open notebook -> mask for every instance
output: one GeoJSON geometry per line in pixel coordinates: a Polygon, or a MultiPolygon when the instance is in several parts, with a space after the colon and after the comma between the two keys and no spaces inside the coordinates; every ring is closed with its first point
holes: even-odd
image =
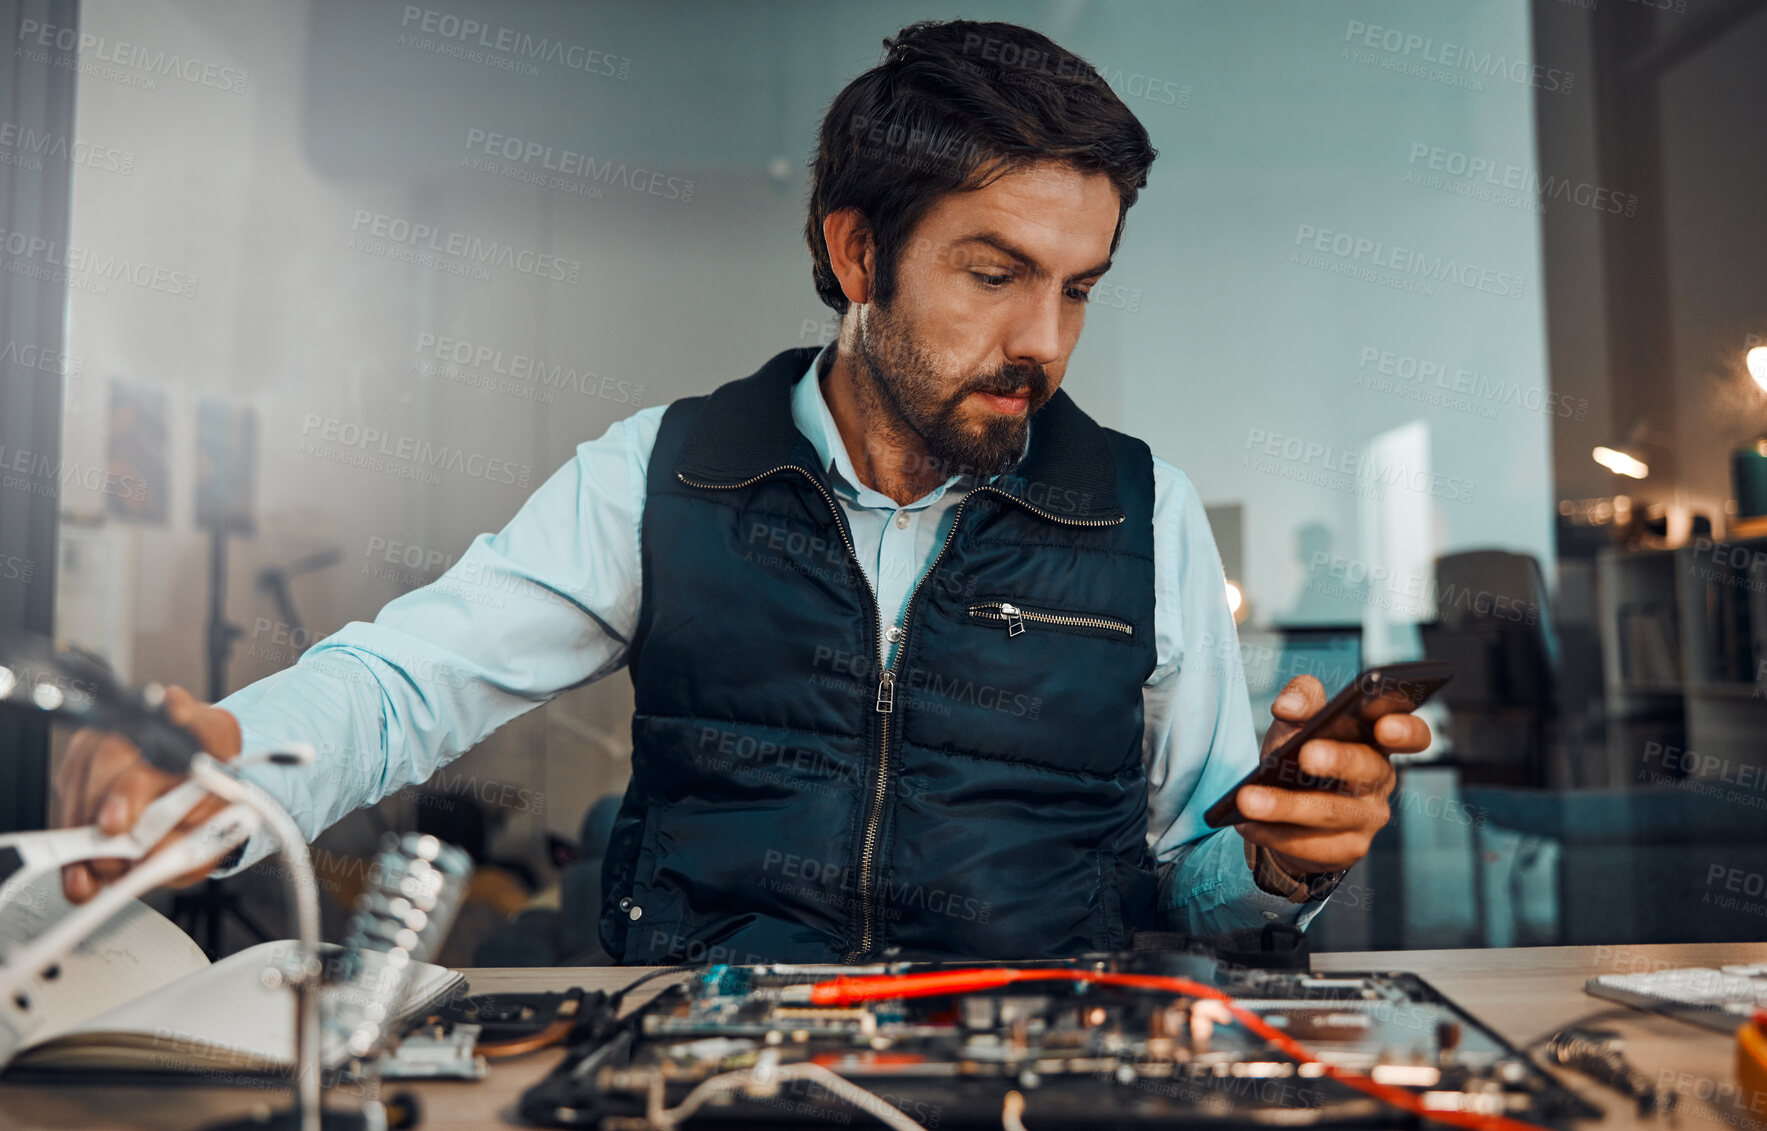
{"type": "MultiPolygon", "coordinates": [[[[287,954],[292,942],[265,942],[213,963],[179,927],[138,901],[115,916],[61,963],[61,973],[38,992],[31,1011],[38,1019],[25,1046],[8,1067],[250,1072],[287,1071],[294,1060],[293,992],[265,984],[264,972],[287,954]]],[[[67,911],[57,872],[39,880],[0,920],[0,954],[6,953],[59,919],[67,911]]],[[[419,962],[398,1014],[416,1015],[465,987],[462,976],[444,968],[419,962]]],[[[325,1061],[330,1069],[349,1059],[340,1041],[327,1039],[325,1061]]]]}

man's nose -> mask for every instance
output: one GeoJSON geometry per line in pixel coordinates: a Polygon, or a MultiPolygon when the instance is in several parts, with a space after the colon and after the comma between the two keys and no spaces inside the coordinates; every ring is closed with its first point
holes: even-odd
{"type": "Polygon", "coordinates": [[[1020,365],[1050,366],[1060,360],[1062,348],[1062,334],[1063,298],[1059,290],[1040,291],[1028,296],[1012,322],[1006,343],[1006,352],[1009,360],[1020,365]]]}

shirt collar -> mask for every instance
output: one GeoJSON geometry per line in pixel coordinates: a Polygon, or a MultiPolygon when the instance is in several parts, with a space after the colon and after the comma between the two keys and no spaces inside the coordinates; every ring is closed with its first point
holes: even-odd
{"type": "MultiPolygon", "coordinates": [[[[893,499],[862,484],[851,462],[849,454],[821,390],[819,375],[825,364],[831,364],[837,343],[830,341],[813,359],[806,372],[793,389],[791,406],[794,423],[815,448],[823,470],[854,494],[861,505],[899,509],[893,499]]],[[[967,478],[960,474],[953,476],[921,498],[901,509],[918,508],[938,500],[950,487],[967,478]]],[[[1028,429],[1025,450],[1020,459],[1029,451],[1028,429]]],[[[998,479],[997,475],[987,477],[987,483],[998,479]]]]}

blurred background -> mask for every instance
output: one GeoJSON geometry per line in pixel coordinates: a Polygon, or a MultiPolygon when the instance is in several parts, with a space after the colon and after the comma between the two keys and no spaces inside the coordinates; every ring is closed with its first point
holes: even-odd
{"type": "MultiPolygon", "coordinates": [[[[173,681],[214,699],[293,663],[310,644],[443,573],[477,532],[498,530],[543,479],[617,419],[750,373],[778,350],[830,341],[837,327],[812,290],[802,231],[814,132],[829,101],[908,21],[956,16],[1027,23],[1094,63],[1161,151],[1090,313],[1064,387],[1099,422],[1136,434],[1191,476],[1208,505],[1241,631],[1214,658],[1243,672],[1258,717],[1287,678],[1312,671],[1334,690],[1367,663],[1426,656],[1453,659],[1458,677],[1431,709],[1439,740],[1404,767],[1391,825],[1310,931],[1322,949],[1767,938],[1767,612],[1767,150],[1754,143],[1767,99],[1767,8],[1757,0],[1491,0],[1472,6],[1341,0],[547,3],[475,0],[0,0],[11,42],[0,73],[0,619],[103,656],[126,681],[173,681]]],[[[591,948],[606,805],[628,776],[630,683],[622,674],[562,696],[505,727],[437,776],[343,822],[318,842],[335,922],[383,828],[422,827],[467,845],[487,866],[450,962],[551,963],[591,948]]],[[[278,890],[247,877],[182,895],[179,918],[218,951],[281,929],[278,890]]],[[[43,825],[59,734],[0,720],[0,829],[43,825]]]]}

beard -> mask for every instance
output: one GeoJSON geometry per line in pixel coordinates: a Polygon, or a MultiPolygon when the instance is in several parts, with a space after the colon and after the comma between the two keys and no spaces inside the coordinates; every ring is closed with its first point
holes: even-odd
{"type": "Polygon", "coordinates": [[[859,323],[856,375],[859,394],[870,416],[891,430],[920,440],[925,456],[908,455],[910,461],[924,458],[926,466],[903,468],[906,473],[930,470],[982,478],[1010,470],[1023,456],[1031,418],[1054,395],[1042,366],[1008,364],[995,371],[954,382],[944,375],[902,322],[875,303],[864,311],[859,323]],[[979,425],[965,421],[962,409],[968,398],[975,392],[1012,395],[1028,389],[1028,404],[1025,413],[1009,415],[986,410],[979,425]]]}

